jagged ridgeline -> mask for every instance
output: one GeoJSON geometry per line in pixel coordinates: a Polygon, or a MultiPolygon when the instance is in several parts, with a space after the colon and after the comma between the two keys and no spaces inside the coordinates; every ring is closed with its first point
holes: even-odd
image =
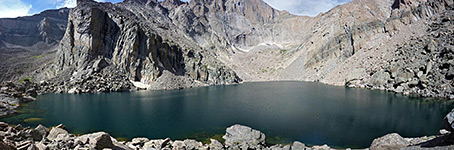
{"type": "MultiPolygon", "coordinates": [[[[444,61],[431,61],[431,67],[426,66],[428,60],[437,58],[411,59],[412,55],[395,56],[399,53],[398,45],[404,45],[410,41],[432,34],[428,30],[433,19],[449,15],[453,10],[453,0],[354,0],[313,17],[299,16],[274,9],[261,0],[193,0],[186,2],[175,0],[126,0],[120,3],[99,3],[88,0],[77,0],[77,6],[71,10],[65,35],[60,43],[52,73],[47,72],[52,78],[45,89],[52,92],[93,92],[122,91],[132,89],[136,86],[154,89],[175,89],[208,85],[230,84],[245,81],[295,80],[302,81],[318,81],[326,84],[373,88],[438,97],[451,97],[454,85],[449,74],[451,66],[445,67],[448,71],[441,72],[434,67],[431,72],[423,71],[434,66],[443,66],[444,61]],[[393,61],[398,58],[404,60],[415,60],[419,66],[404,66],[408,61],[393,61]],[[446,84],[443,88],[426,82],[446,84]],[[388,69],[390,65],[395,69],[388,69]]],[[[451,38],[441,33],[442,39],[451,38]]],[[[444,57],[439,60],[447,60],[451,57],[444,57]]],[[[449,50],[451,44],[445,45],[449,50]]]]}

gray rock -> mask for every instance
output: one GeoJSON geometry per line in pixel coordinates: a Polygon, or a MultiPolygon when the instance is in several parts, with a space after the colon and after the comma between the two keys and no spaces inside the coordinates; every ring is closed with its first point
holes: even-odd
{"type": "Polygon", "coordinates": [[[93,64],[93,68],[95,72],[97,72],[110,65],[109,64],[105,59],[104,59],[103,58],[96,60],[93,64]]]}
{"type": "Polygon", "coordinates": [[[39,125],[33,130],[32,130],[31,134],[34,141],[40,141],[49,134],[49,129],[45,127],[40,124],[41,125],[39,125]]]}
{"type": "Polygon", "coordinates": [[[423,71],[418,71],[417,73],[417,77],[420,78],[424,75],[423,71]]]}
{"type": "Polygon", "coordinates": [[[271,150],[291,150],[291,146],[289,145],[284,145],[286,146],[279,144],[278,145],[274,145],[269,148],[271,150]]]}
{"type": "Polygon", "coordinates": [[[225,145],[231,147],[229,146],[240,145],[247,145],[251,146],[264,145],[265,143],[265,135],[259,131],[246,126],[238,125],[234,125],[226,129],[226,133],[223,137],[226,141],[225,140],[225,145]]]}
{"type": "Polygon", "coordinates": [[[426,50],[429,52],[436,51],[437,49],[438,44],[435,40],[431,39],[426,47],[426,50]]]}
{"type": "Polygon", "coordinates": [[[189,139],[187,139],[183,141],[186,146],[186,149],[191,150],[201,149],[203,148],[203,144],[202,143],[195,140],[189,139]]]}
{"type": "Polygon", "coordinates": [[[392,133],[376,139],[374,139],[370,147],[370,150],[391,150],[403,148],[409,145],[410,145],[410,143],[399,135],[400,134],[394,133],[392,133]]]}
{"type": "Polygon", "coordinates": [[[439,129],[439,134],[442,135],[450,134],[451,132],[447,130],[443,129],[441,129],[440,131],[439,129]]]}
{"type": "Polygon", "coordinates": [[[304,150],[308,148],[305,146],[306,145],[300,142],[296,141],[294,142],[293,143],[291,149],[294,150],[304,150]]]}
{"type": "Polygon", "coordinates": [[[442,127],[443,125],[443,129],[445,129],[451,132],[453,132],[454,130],[454,109],[446,115],[443,120],[442,127]]]}
{"type": "Polygon", "coordinates": [[[402,86],[398,86],[395,90],[395,92],[400,93],[402,93],[404,89],[402,86]]]}
{"type": "Polygon", "coordinates": [[[326,145],[321,145],[323,146],[314,146],[310,149],[315,150],[330,150],[331,148],[330,147],[326,145]]]}
{"type": "Polygon", "coordinates": [[[209,145],[209,149],[212,150],[220,150],[224,149],[224,146],[218,141],[214,139],[210,139],[211,143],[209,145]]]}
{"type": "Polygon", "coordinates": [[[49,133],[47,137],[47,139],[52,140],[58,139],[56,138],[60,135],[65,136],[69,136],[69,134],[64,128],[64,126],[60,125],[56,127],[54,127],[52,128],[49,133]]]}
{"type": "Polygon", "coordinates": [[[170,144],[171,140],[168,138],[161,140],[151,140],[145,143],[143,147],[145,149],[150,148],[161,149],[166,147],[170,144]]]}
{"type": "Polygon", "coordinates": [[[87,134],[76,138],[76,141],[79,141],[83,143],[83,144],[87,144],[92,148],[100,150],[98,149],[110,148],[114,148],[115,146],[112,142],[111,137],[108,133],[102,132],[96,132],[98,133],[87,134]]]}
{"type": "Polygon", "coordinates": [[[427,74],[431,71],[432,71],[433,64],[432,61],[430,61],[427,63],[426,70],[426,74],[427,74]]]}
{"type": "Polygon", "coordinates": [[[380,70],[371,77],[370,82],[372,85],[377,87],[386,85],[391,78],[390,74],[384,70],[380,70]]]}
{"type": "Polygon", "coordinates": [[[147,138],[133,138],[127,145],[130,147],[138,148],[142,148],[146,142],[151,141],[147,138]]]}
{"type": "Polygon", "coordinates": [[[186,146],[184,142],[182,141],[177,140],[172,143],[172,148],[173,146],[172,150],[186,150],[186,146]]]}

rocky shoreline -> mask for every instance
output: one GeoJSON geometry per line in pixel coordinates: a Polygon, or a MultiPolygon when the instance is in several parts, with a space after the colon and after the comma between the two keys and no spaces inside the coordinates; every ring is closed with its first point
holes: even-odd
{"type": "Polygon", "coordinates": [[[23,83],[18,84],[11,82],[4,82],[0,84],[0,117],[16,113],[15,109],[19,107],[22,103],[30,102],[36,100],[36,96],[42,93],[38,90],[40,89],[38,84],[31,82],[27,79],[21,82],[23,83]]]}
{"type": "MultiPolygon", "coordinates": [[[[301,142],[294,142],[290,145],[267,145],[265,142],[265,135],[259,131],[250,128],[245,126],[237,125],[227,128],[226,133],[223,138],[226,143],[222,143],[214,139],[210,139],[210,143],[204,143],[189,139],[182,141],[177,140],[173,141],[169,139],[150,140],[146,138],[135,138],[130,141],[118,141],[107,133],[103,132],[92,133],[79,136],[68,133],[63,125],[49,129],[41,125],[33,129],[29,127],[25,128],[20,125],[16,125],[10,126],[6,123],[0,123],[0,138],[4,139],[0,143],[0,149],[100,149],[104,148],[121,149],[249,149],[333,149],[326,145],[309,147],[301,142]]],[[[433,148],[449,149],[454,147],[454,134],[450,134],[454,129],[454,110],[447,115],[443,121],[443,128],[439,135],[414,138],[404,138],[395,133],[389,134],[379,138],[375,139],[371,145],[370,149],[410,149],[433,148]]],[[[24,79],[23,83],[3,82],[0,86],[0,116],[10,115],[16,113],[14,109],[18,108],[20,104],[36,100],[36,96],[47,92],[41,88],[41,84],[34,83],[24,79]]]]}
{"type": "MultiPolygon", "coordinates": [[[[192,139],[178,140],[171,140],[170,138],[162,139],[150,139],[142,137],[134,138],[129,141],[120,141],[103,131],[88,134],[78,135],[72,134],[68,132],[64,125],[49,128],[39,125],[35,128],[23,127],[20,125],[10,125],[0,121],[0,149],[5,150],[11,150],[15,149],[22,150],[45,150],[68,149],[84,150],[93,149],[99,150],[103,149],[124,150],[153,150],[157,149],[178,150],[193,150],[197,149],[206,150],[220,150],[227,149],[231,150],[248,149],[279,150],[326,150],[335,149],[326,145],[318,146],[309,146],[300,142],[296,141],[291,144],[285,144],[269,145],[265,143],[266,137],[264,133],[246,126],[240,125],[234,125],[226,129],[226,133],[222,137],[222,139],[211,139],[204,143],[192,139]]],[[[427,137],[413,138],[404,138],[396,133],[389,134],[378,138],[373,141],[370,147],[365,149],[375,150],[392,149],[424,149],[428,148],[435,149],[450,149],[454,148],[454,134],[450,134],[453,126],[449,125],[448,130],[441,130],[439,135],[427,137]]],[[[452,111],[444,121],[454,121],[452,117],[454,115],[452,111]]]]}

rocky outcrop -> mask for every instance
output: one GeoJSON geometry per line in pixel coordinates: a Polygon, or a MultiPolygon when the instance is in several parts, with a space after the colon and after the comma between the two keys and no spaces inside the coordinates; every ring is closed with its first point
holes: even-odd
{"type": "Polygon", "coordinates": [[[22,84],[16,84],[12,82],[4,82],[0,84],[0,116],[3,116],[13,114],[17,112],[13,109],[15,109],[19,107],[22,103],[24,103],[36,100],[35,96],[36,97],[40,91],[39,90],[38,85],[28,80],[24,80],[22,84]]]}
{"type": "MultiPolygon", "coordinates": [[[[95,65],[96,61],[102,60],[107,62],[108,67],[100,69],[109,72],[115,71],[117,75],[127,77],[119,79],[126,82],[133,81],[140,82],[151,85],[160,89],[170,89],[190,87],[193,86],[226,84],[237,83],[241,81],[233,71],[224,66],[220,63],[209,53],[203,51],[196,45],[192,45],[181,43],[175,41],[176,37],[167,37],[159,34],[154,27],[155,23],[150,23],[145,16],[137,16],[138,12],[128,10],[141,1],[133,1],[115,5],[109,4],[102,4],[91,1],[79,1],[77,7],[71,10],[69,17],[68,26],[64,37],[61,42],[54,68],[58,74],[65,73],[73,74],[72,76],[63,80],[75,86],[81,85],[76,81],[82,78],[79,76],[86,76],[91,77],[90,71],[91,66],[95,65]],[[192,81],[180,86],[161,84],[175,78],[192,81]],[[169,72],[171,75],[164,75],[164,72],[169,72]],[[165,85],[161,87],[156,85],[165,85]]],[[[159,10],[155,10],[147,13],[156,17],[163,17],[159,10]]],[[[68,92],[76,87],[69,85],[63,85],[64,92],[68,92]]],[[[94,87],[94,91],[99,91],[99,87],[94,87]]],[[[93,92],[93,90],[83,91],[81,92],[93,92]]],[[[124,88],[131,89],[130,85],[124,88]]],[[[155,24],[166,23],[163,21],[155,24]]],[[[112,78],[106,77],[106,81],[112,78]]]]}

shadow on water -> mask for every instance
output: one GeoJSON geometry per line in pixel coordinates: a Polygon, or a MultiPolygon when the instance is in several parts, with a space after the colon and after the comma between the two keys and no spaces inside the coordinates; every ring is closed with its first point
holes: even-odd
{"type": "Polygon", "coordinates": [[[404,96],[387,92],[371,90],[329,86],[317,83],[297,82],[266,82],[264,83],[247,83],[239,85],[206,87],[173,91],[145,91],[126,93],[85,94],[78,95],[66,94],[48,94],[37,97],[39,100],[27,104],[19,109],[20,114],[0,119],[11,124],[21,124],[27,126],[35,126],[40,123],[46,126],[54,126],[62,123],[73,133],[80,134],[104,130],[117,137],[130,139],[136,137],[184,139],[191,138],[206,142],[208,138],[222,138],[226,128],[234,124],[242,124],[264,132],[267,137],[267,143],[291,143],[296,140],[304,143],[321,145],[326,144],[331,146],[361,148],[368,147],[374,138],[390,133],[396,132],[406,137],[413,137],[436,134],[441,127],[441,122],[443,118],[454,106],[452,101],[439,101],[421,98],[404,96]]]}

